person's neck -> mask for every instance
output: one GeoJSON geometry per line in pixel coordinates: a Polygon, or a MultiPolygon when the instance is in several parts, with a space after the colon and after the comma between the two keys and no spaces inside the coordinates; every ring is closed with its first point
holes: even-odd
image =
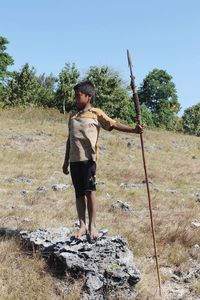
{"type": "Polygon", "coordinates": [[[86,111],[90,109],[91,107],[92,109],[92,105],[91,104],[87,104],[84,108],[79,111],[86,111]]]}

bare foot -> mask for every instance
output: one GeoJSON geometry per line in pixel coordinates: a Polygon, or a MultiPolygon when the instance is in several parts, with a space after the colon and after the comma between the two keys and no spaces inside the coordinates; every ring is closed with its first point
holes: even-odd
{"type": "Polygon", "coordinates": [[[98,239],[99,236],[97,231],[95,227],[93,226],[92,225],[89,229],[89,232],[90,238],[95,240],[98,239]]]}
{"type": "Polygon", "coordinates": [[[87,231],[86,226],[81,226],[77,232],[76,231],[75,237],[76,239],[80,239],[81,237],[87,233],[87,231]]]}

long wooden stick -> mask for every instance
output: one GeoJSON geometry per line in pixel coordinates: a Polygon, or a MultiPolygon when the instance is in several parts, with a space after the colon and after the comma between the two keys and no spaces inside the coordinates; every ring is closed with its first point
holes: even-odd
{"type": "MultiPolygon", "coordinates": [[[[141,132],[140,137],[141,144],[143,163],[147,191],[149,208],[151,224],[152,233],[154,250],[156,262],[157,275],[159,288],[159,292],[160,296],[162,295],[161,288],[161,279],[160,275],[158,258],[157,251],[156,240],[154,226],[152,209],[151,200],[151,199],[148,176],[146,164],[145,154],[144,147],[143,136],[141,132]]],[[[136,115],[136,121],[138,125],[141,125],[141,113],[139,99],[137,91],[135,84],[135,78],[133,74],[132,68],[132,64],[129,52],[129,50],[127,50],[127,52],[128,64],[130,68],[131,80],[131,86],[133,93],[133,98],[135,107],[136,115]]]]}

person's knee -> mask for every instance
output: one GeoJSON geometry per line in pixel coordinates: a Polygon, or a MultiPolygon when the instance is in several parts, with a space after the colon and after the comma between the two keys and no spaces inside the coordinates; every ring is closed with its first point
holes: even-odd
{"type": "Polygon", "coordinates": [[[93,191],[86,191],[85,194],[87,198],[90,197],[91,197],[93,191]]]}
{"type": "Polygon", "coordinates": [[[81,196],[76,197],[76,202],[81,203],[79,202],[84,202],[85,200],[85,195],[81,196]]]}

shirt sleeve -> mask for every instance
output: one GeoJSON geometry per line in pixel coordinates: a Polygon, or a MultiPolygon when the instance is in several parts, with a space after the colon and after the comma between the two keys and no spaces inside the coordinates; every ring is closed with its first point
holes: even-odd
{"type": "Polygon", "coordinates": [[[104,113],[101,109],[97,109],[97,118],[100,125],[103,129],[110,131],[113,129],[113,125],[116,124],[116,121],[111,118],[104,113]]]}

